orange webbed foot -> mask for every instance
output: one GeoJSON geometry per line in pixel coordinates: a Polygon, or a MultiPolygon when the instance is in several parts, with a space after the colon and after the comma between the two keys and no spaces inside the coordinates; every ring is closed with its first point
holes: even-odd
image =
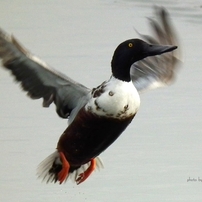
{"type": "Polygon", "coordinates": [[[62,161],[62,169],[58,174],[58,180],[60,183],[61,185],[67,177],[69,173],[69,169],[70,167],[69,163],[66,159],[63,153],[64,152],[59,152],[61,161],[62,161]]]}
{"type": "Polygon", "coordinates": [[[86,180],[94,170],[96,166],[96,160],[95,159],[91,159],[91,163],[87,170],[84,172],[80,174],[79,175],[79,176],[76,180],[77,185],[78,185],[86,180]]]}

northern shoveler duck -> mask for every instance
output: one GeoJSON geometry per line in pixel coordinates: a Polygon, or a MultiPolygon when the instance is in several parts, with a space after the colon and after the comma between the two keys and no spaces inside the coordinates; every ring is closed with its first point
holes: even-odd
{"type": "Polygon", "coordinates": [[[167,12],[163,9],[158,9],[158,17],[160,20],[160,25],[156,20],[151,20],[152,26],[157,35],[157,40],[147,36],[141,36],[146,40],[134,39],[130,39],[123,42],[119,45],[114,52],[111,63],[112,74],[109,80],[105,81],[96,88],[90,89],[54,70],[45,63],[25,49],[14,37],[9,35],[0,29],[0,55],[4,67],[12,72],[15,77],[21,84],[23,90],[27,91],[29,96],[33,99],[43,98],[43,107],[47,107],[54,102],[56,106],[56,110],[59,116],[68,120],[68,126],[61,136],[57,144],[56,150],[39,165],[38,172],[38,176],[47,182],[55,182],[64,183],[72,174],[77,185],[86,180],[96,167],[102,167],[102,163],[98,156],[115,141],[131,122],[139,109],[140,103],[139,92],[148,88],[155,87],[160,83],[166,84],[172,80],[176,66],[177,59],[173,53],[168,53],[161,57],[155,57],[154,59],[139,61],[149,56],[160,55],[164,53],[173,51],[178,47],[174,45],[175,39],[172,27],[169,22],[167,12]],[[164,45],[159,45],[159,43],[164,43],[164,45]],[[151,45],[151,42],[156,45],[151,45]],[[80,174],[81,168],[83,170],[80,174]]]}

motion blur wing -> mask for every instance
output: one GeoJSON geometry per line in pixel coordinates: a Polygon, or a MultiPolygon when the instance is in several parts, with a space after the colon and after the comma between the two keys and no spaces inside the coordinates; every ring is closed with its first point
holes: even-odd
{"type": "MultiPolygon", "coordinates": [[[[135,86],[139,92],[164,86],[171,84],[175,79],[176,74],[179,66],[180,60],[180,50],[178,46],[178,49],[172,52],[164,54],[159,56],[149,57],[134,64],[131,68],[131,78],[135,86]]],[[[164,8],[156,7],[155,8],[156,19],[149,19],[150,23],[150,26],[154,36],[142,35],[141,33],[140,35],[143,39],[149,43],[153,44],[172,45],[179,45],[175,31],[170,21],[168,12],[164,8]]]]}

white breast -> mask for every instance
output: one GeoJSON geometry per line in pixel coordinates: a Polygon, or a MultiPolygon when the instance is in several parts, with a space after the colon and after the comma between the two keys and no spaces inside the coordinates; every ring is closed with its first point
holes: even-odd
{"type": "Polygon", "coordinates": [[[138,93],[132,82],[125,82],[120,80],[113,77],[111,77],[110,80],[104,83],[94,91],[98,90],[99,91],[100,91],[97,95],[92,93],[92,97],[87,104],[86,103],[85,109],[94,113],[101,116],[109,116],[115,118],[119,118],[121,119],[125,117],[133,115],[137,112],[140,105],[140,98],[138,93]]]}

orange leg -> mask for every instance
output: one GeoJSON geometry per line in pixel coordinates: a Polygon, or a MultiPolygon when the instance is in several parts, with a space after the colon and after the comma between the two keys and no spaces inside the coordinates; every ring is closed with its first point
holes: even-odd
{"type": "Polygon", "coordinates": [[[87,179],[94,170],[96,166],[96,160],[95,159],[91,159],[91,163],[87,170],[83,173],[79,174],[79,176],[76,180],[77,185],[78,185],[87,179]]]}
{"type": "Polygon", "coordinates": [[[62,163],[62,169],[58,174],[58,180],[60,183],[61,185],[67,177],[69,173],[69,169],[70,167],[69,163],[66,159],[63,153],[64,152],[59,152],[62,163]]]}

